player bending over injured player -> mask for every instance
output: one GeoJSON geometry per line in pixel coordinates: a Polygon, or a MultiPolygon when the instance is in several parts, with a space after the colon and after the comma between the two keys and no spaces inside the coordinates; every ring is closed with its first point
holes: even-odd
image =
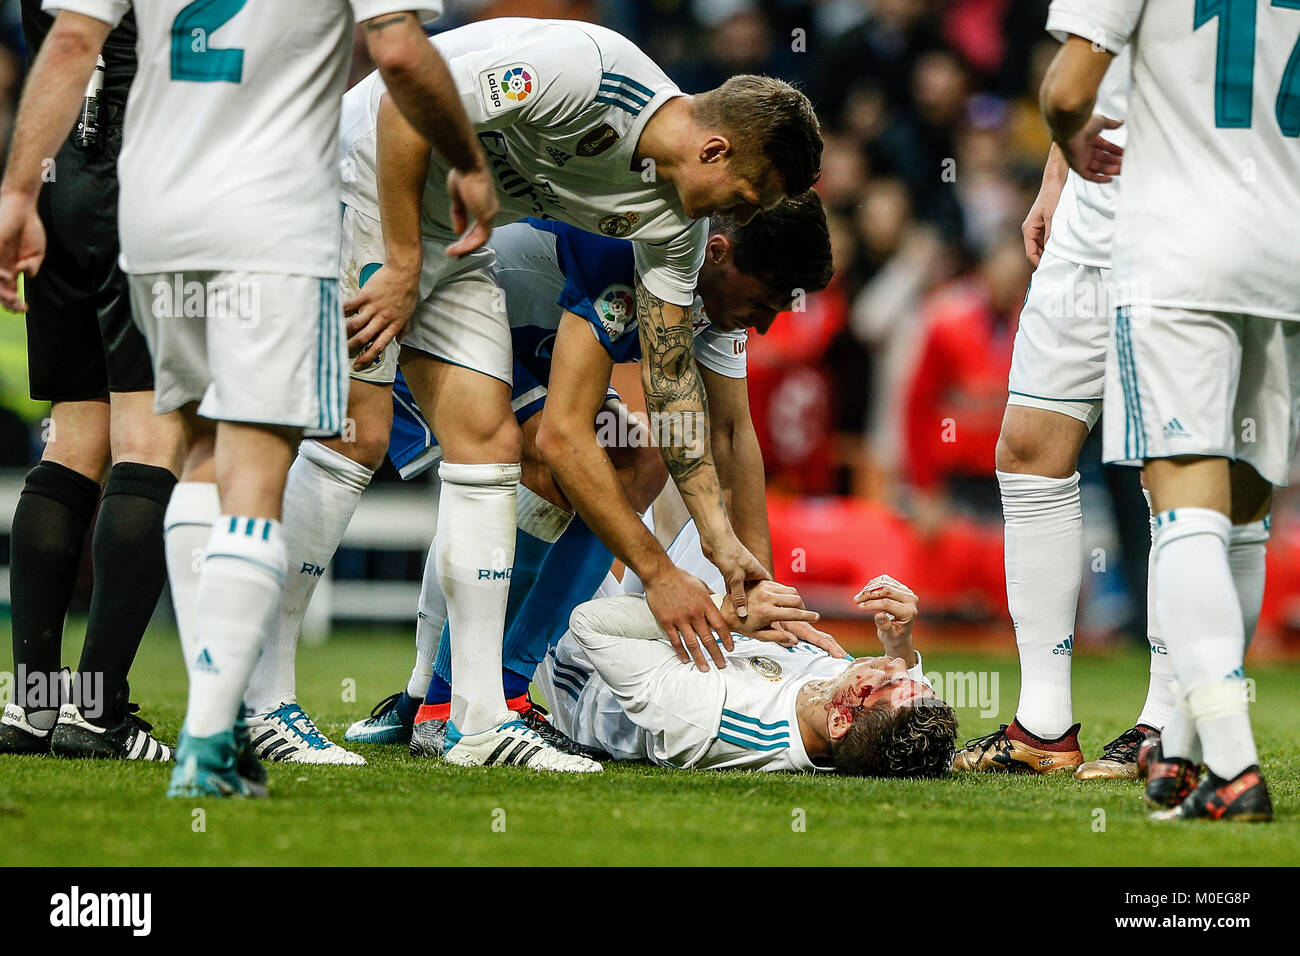
{"type": "Polygon", "coordinates": [[[795,589],[767,580],[748,590],[748,618],[737,619],[729,597],[714,596],[733,633],[735,648],[726,653],[728,667],[701,672],[668,642],[643,596],[630,594],[591,600],[574,610],[570,629],[542,662],[535,679],[552,707],[555,724],[578,743],[607,751],[617,760],[639,760],[681,769],[745,769],[769,771],[831,771],[856,776],[938,777],[950,770],[958,721],[952,707],[934,695],[912,643],[918,596],[899,582],[883,574],[869,583],[856,597],[859,608],[874,615],[884,657],[850,659],[791,639],[772,629],[770,622],[802,603],[795,589]]]}

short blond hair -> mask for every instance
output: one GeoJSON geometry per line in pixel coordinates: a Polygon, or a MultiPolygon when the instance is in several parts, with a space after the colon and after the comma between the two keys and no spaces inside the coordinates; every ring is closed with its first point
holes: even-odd
{"type": "Polygon", "coordinates": [[[759,75],[739,75],[729,79],[717,89],[694,96],[696,119],[700,125],[717,129],[724,133],[741,153],[753,152],[756,161],[760,158],[780,174],[785,195],[797,196],[811,188],[820,174],[822,143],[819,123],[811,103],[803,93],[783,80],[759,75]]]}

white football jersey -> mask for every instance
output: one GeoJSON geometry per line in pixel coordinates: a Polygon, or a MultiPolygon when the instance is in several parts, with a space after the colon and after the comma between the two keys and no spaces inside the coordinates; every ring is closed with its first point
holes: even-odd
{"type": "Polygon", "coordinates": [[[339,204],[337,142],[340,103],[352,54],[354,22],[418,6],[421,16],[437,16],[442,0],[277,0],[273,2],[150,0],[44,0],[44,10],[69,10],[114,25],[133,8],[138,28],[138,70],[127,103],[119,168],[121,263],[126,272],[149,273],[177,270],[237,270],[334,278],[339,270],[339,204]]]}
{"type": "MultiPolygon", "coordinates": [[[[1121,179],[1118,175],[1108,184],[1089,182],[1070,169],[1067,175],[1052,222],[1046,250],[1071,263],[1109,269],[1121,179]]],[[[1094,112],[1119,120],[1126,119],[1131,78],[1131,57],[1127,47],[1111,63],[1099,86],[1094,112]]],[[[1075,11],[1089,0],[1058,0],[1049,10],[1047,29],[1059,38],[1074,32],[1078,21],[1075,11]]],[[[1105,138],[1123,148],[1127,140],[1127,126],[1103,133],[1105,138]]]]}
{"type": "MultiPolygon", "coordinates": [[[[1279,319],[1300,319],[1300,283],[1297,279],[1297,252],[1300,248],[1300,73],[1294,66],[1300,59],[1300,10],[1263,0],[1167,0],[1089,0],[1068,5],[1073,15],[1068,31],[1117,53],[1132,44],[1132,86],[1127,124],[1129,128],[1113,256],[1117,306],[1148,305],[1246,314],[1279,319]]],[[[1053,9],[1067,6],[1065,0],[1054,0],[1053,9]]]]}
{"type": "MultiPolygon", "coordinates": [[[[690,306],[707,239],[707,223],[688,219],[673,185],[635,162],[636,145],[648,120],[661,106],[682,93],[656,65],[630,41],[614,31],[582,22],[500,18],[470,24],[432,38],[446,59],[465,108],[477,130],[499,188],[502,224],[525,218],[560,220],[588,231],[634,241],[637,271],[651,293],[678,306],[690,306]]],[[[373,218],[379,218],[376,175],[376,116],[384,85],[372,74],[345,96],[341,151],[345,202],[373,218]]],[[[442,243],[451,238],[451,213],[445,185],[450,166],[434,151],[424,194],[423,232],[442,243]]]]}

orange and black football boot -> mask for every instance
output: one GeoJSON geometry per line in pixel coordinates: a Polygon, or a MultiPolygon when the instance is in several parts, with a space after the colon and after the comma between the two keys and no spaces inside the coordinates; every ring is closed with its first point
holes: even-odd
{"type": "Polygon", "coordinates": [[[1101,756],[1096,760],[1085,762],[1075,772],[1075,778],[1081,780],[1104,779],[1135,779],[1139,776],[1138,753],[1143,744],[1152,737],[1159,738],[1159,731],[1145,725],[1136,725],[1105,745],[1101,756]]]}
{"type": "Polygon", "coordinates": [[[1273,820],[1273,811],[1267,785],[1257,765],[1252,765],[1231,780],[1225,780],[1208,770],[1194,790],[1176,806],[1152,814],[1151,819],[1163,821],[1200,819],[1245,822],[1267,822],[1273,820]]]}
{"type": "Polygon", "coordinates": [[[1144,799],[1149,806],[1157,808],[1169,808],[1180,804],[1197,786],[1200,768],[1189,760],[1182,758],[1165,758],[1161,745],[1157,745],[1153,751],[1145,748],[1140,755],[1142,772],[1146,780],[1144,799]]]}
{"type": "Polygon", "coordinates": [[[1004,772],[1047,774],[1061,772],[1072,772],[1083,763],[1083,756],[1078,746],[1077,735],[1080,725],[1076,724],[1070,728],[1059,738],[1047,740],[1036,737],[1015,720],[1009,725],[1003,725],[996,731],[983,737],[970,740],[954,756],[952,767],[953,771],[1004,772]]]}

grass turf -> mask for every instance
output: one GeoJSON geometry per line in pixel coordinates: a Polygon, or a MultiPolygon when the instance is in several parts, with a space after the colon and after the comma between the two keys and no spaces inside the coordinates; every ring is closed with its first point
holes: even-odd
{"type": "MultiPolygon", "coordinates": [[[[359,768],[270,765],[272,798],[264,801],[168,800],[163,795],[170,767],[110,762],[76,762],[43,757],[0,757],[0,865],[313,865],[566,864],[889,865],[1275,865],[1300,863],[1300,746],[1293,731],[1300,717],[1300,665],[1253,665],[1258,701],[1252,712],[1278,817],[1272,825],[1158,825],[1147,821],[1136,782],[1084,783],[1066,779],[981,775],[922,782],[763,774],[673,771],[618,765],[595,777],[555,777],[514,769],[468,769],[415,760],[402,748],[360,747],[370,764],[359,768]]],[[[346,725],[404,682],[413,652],[408,636],[352,629],[299,653],[300,699],[327,732],[339,740],[346,725]]],[[[1087,756],[1131,723],[1146,688],[1146,655],[1128,652],[1091,657],[1085,650],[1075,661],[1075,704],[1087,756]]],[[[185,680],[174,635],[160,628],[147,636],[134,672],[134,694],[164,739],[174,739],[183,715],[185,680]]],[[[928,651],[927,670],[997,674],[1001,720],[1007,720],[1015,706],[1018,682],[1014,657],[928,651]]],[[[963,737],[994,730],[1000,720],[973,707],[959,708],[963,737]]],[[[64,660],[75,662],[78,637],[71,627],[64,660]]],[[[10,647],[8,628],[0,628],[0,646],[10,647]]]]}

